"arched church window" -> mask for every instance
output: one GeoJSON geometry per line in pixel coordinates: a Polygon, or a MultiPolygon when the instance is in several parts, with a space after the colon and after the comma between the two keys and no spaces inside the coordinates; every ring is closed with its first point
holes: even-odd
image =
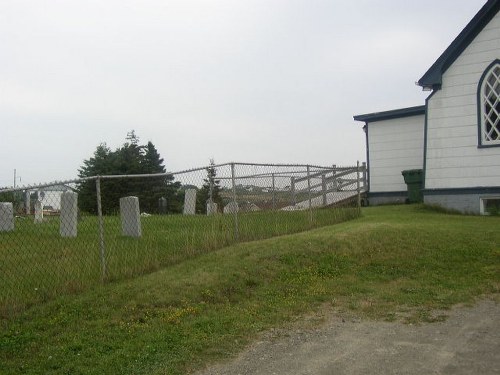
{"type": "Polygon", "coordinates": [[[479,102],[479,118],[480,124],[479,128],[480,134],[479,139],[480,145],[485,146],[496,145],[500,145],[500,60],[497,60],[488,67],[480,80],[478,96],[479,102]]]}

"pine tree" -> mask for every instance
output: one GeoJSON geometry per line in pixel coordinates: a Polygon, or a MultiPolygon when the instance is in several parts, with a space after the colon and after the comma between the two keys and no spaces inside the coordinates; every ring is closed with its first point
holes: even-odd
{"type": "MultiPolygon", "coordinates": [[[[180,186],[180,183],[174,183],[174,177],[168,174],[164,176],[147,178],[143,180],[143,188],[145,193],[141,200],[141,205],[144,211],[151,213],[157,213],[159,208],[159,199],[163,197],[167,199],[167,207],[172,208],[175,206],[175,201],[179,199],[177,192],[180,186]]],[[[153,174],[162,173],[166,173],[166,170],[163,164],[164,160],[160,156],[153,143],[149,141],[146,146],[143,147],[143,155],[141,167],[142,173],[153,174]]]]}
{"type": "MultiPolygon", "coordinates": [[[[96,149],[94,156],[87,160],[84,160],[83,165],[78,171],[78,176],[81,178],[110,174],[112,170],[112,153],[105,143],[101,143],[96,149]]],[[[94,214],[97,214],[96,189],[96,185],[95,180],[81,181],[78,188],[79,198],[78,196],[78,202],[81,210],[94,214]]]]}
{"type": "Polygon", "coordinates": [[[204,180],[202,187],[197,194],[196,208],[196,212],[202,214],[207,214],[207,204],[210,202],[216,203],[219,211],[221,211],[223,206],[223,200],[220,194],[221,190],[220,184],[220,180],[216,179],[217,173],[214,160],[212,158],[210,161],[210,165],[206,168],[207,176],[204,180]]]}
{"type": "MultiPolygon", "coordinates": [[[[79,177],[82,178],[101,175],[128,175],[165,173],[164,161],[160,156],[153,143],[149,142],[144,146],[139,145],[139,139],[133,130],[127,134],[126,142],[119,148],[112,152],[104,143],[99,145],[91,158],[83,161],[83,165],[79,170],[79,177]]],[[[158,202],[160,197],[165,197],[171,212],[180,212],[180,196],[179,192],[180,182],[175,182],[172,174],[156,177],[152,177],[113,179],[102,179],[101,184],[101,198],[103,213],[108,214],[118,213],[119,207],[119,201],[121,197],[133,195],[138,197],[142,211],[154,213],[158,212],[158,202]]],[[[79,206],[82,211],[94,214],[97,212],[95,180],[79,182],[79,206]]]]}

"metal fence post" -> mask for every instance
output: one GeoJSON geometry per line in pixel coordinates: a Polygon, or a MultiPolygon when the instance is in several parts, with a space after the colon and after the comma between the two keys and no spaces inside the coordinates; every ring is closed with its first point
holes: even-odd
{"type": "Polygon", "coordinates": [[[291,202],[294,207],[296,203],[295,190],[295,177],[292,176],[291,178],[291,182],[290,186],[292,202],[291,202]]]}
{"type": "Polygon", "coordinates": [[[337,166],[338,165],[334,164],[332,166],[332,181],[333,179],[332,185],[333,191],[336,192],[338,191],[338,182],[336,176],[336,172],[337,166]]]}
{"type": "Polygon", "coordinates": [[[235,164],[231,162],[231,171],[232,189],[234,206],[234,228],[235,240],[239,242],[239,233],[238,216],[238,212],[236,196],[236,185],[235,168],[235,164]]]}
{"type": "Polygon", "coordinates": [[[310,175],[310,167],[311,166],[307,165],[307,176],[308,194],[308,200],[309,208],[310,222],[312,225],[313,220],[312,207],[311,186],[310,175]]]}
{"type": "Polygon", "coordinates": [[[214,182],[214,178],[211,171],[209,169],[208,175],[209,173],[209,201],[211,205],[213,201],[213,194],[214,182]]]}
{"type": "Polygon", "coordinates": [[[274,211],[276,207],[275,186],[275,175],[276,174],[272,173],[272,207],[273,211],[274,211]]]}
{"type": "Polygon", "coordinates": [[[102,213],[101,192],[100,177],[97,177],[96,182],[97,207],[98,215],[98,220],[99,242],[100,255],[101,267],[101,281],[104,283],[106,279],[106,275],[107,271],[106,266],[105,247],[104,236],[104,226],[102,213]]]}
{"type": "Polygon", "coordinates": [[[322,190],[323,206],[326,207],[327,205],[327,187],[326,178],[326,174],[322,174],[321,176],[322,182],[322,190]]]}
{"type": "Polygon", "coordinates": [[[357,167],[356,172],[357,176],[356,180],[357,184],[357,206],[359,210],[361,207],[361,202],[360,183],[360,164],[358,159],[357,163],[357,167]]]}

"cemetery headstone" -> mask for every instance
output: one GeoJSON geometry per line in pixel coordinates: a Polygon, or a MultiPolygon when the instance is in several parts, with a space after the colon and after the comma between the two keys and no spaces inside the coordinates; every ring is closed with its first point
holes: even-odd
{"type": "Polygon", "coordinates": [[[35,223],[39,223],[43,222],[43,209],[42,202],[38,200],[37,200],[34,205],[35,212],[34,221],[35,223]]]}
{"type": "Polygon", "coordinates": [[[76,237],[77,235],[78,212],[77,203],[78,194],[74,192],[70,191],[66,191],[61,194],[60,211],[60,233],[61,237],[76,237]]]}
{"type": "Polygon", "coordinates": [[[31,195],[29,191],[26,191],[25,194],[25,211],[26,215],[29,215],[31,213],[30,200],[30,195],[31,195]]]}
{"type": "Polygon", "coordinates": [[[218,204],[212,201],[213,200],[208,200],[207,202],[206,211],[208,216],[217,214],[218,210],[218,204]]]}
{"type": "Polygon", "coordinates": [[[141,237],[142,233],[141,228],[140,214],[139,201],[138,197],[132,196],[120,198],[120,212],[122,229],[122,233],[124,236],[135,237],[141,237]]]}
{"type": "Polygon", "coordinates": [[[262,210],[254,203],[249,202],[240,208],[239,209],[243,212],[256,212],[262,210]]]}
{"type": "Polygon", "coordinates": [[[1,202],[0,205],[0,232],[13,231],[14,229],[14,223],[13,204],[10,202],[1,202]]]}
{"type": "Polygon", "coordinates": [[[196,189],[187,189],[185,192],[185,196],[183,212],[184,215],[193,215],[195,214],[196,202],[196,189]]]}
{"type": "Polygon", "coordinates": [[[230,202],[223,208],[224,214],[233,214],[238,212],[239,211],[239,207],[237,202],[231,201],[233,202],[230,202]]]}
{"type": "Polygon", "coordinates": [[[167,212],[167,199],[164,197],[160,197],[159,200],[158,205],[159,203],[158,211],[160,215],[165,215],[167,212]]]}

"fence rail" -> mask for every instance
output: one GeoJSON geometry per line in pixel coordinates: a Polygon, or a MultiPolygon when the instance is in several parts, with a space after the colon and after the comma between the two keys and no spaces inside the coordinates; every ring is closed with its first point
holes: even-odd
{"type": "Polygon", "coordinates": [[[366,186],[366,165],[350,167],[272,164],[227,163],[165,174],[97,176],[21,187],[0,189],[0,317],[7,318],[33,304],[42,302],[63,294],[79,292],[100,283],[140,275],[181,261],[190,257],[240,241],[246,241],[301,231],[350,219],[359,216],[360,197],[366,186]]]}

